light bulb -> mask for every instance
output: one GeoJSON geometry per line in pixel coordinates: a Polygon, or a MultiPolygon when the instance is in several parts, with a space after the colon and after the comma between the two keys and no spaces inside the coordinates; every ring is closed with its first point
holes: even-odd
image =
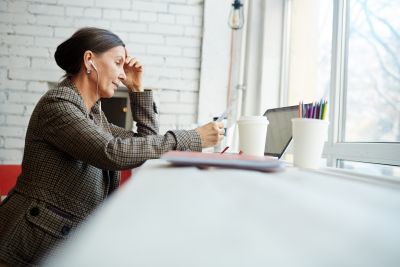
{"type": "Polygon", "coordinates": [[[232,4],[232,8],[229,17],[229,22],[228,22],[230,27],[235,30],[240,29],[243,27],[244,21],[244,17],[243,12],[242,5],[239,0],[235,0],[232,4]]]}

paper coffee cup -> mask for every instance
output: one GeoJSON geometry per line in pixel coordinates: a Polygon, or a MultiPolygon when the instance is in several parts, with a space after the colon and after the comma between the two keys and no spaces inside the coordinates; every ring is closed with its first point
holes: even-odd
{"type": "Polygon", "coordinates": [[[294,166],[305,168],[316,169],[320,167],[321,157],[325,141],[327,137],[327,131],[329,122],[325,120],[314,119],[304,118],[292,118],[293,142],[293,154],[294,166]]]}
{"type": "Polygon", "coordinates": [[[266,139],[267,129],[269,122],[265,116],[243,116],[237,121],[239,132],[239,148],[243,153],[247,155],[258,156],[264,156],[265,143],[266,139]]]}

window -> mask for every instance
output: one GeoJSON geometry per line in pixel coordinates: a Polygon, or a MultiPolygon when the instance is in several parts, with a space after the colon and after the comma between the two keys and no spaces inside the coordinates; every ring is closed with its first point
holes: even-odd
{"type": "Polygon", "coordinates": [[[399,176],[400,155],[400,19],[400,1],[394,0],[332,0],[286,0],[285,2],[290,11],[286,12],[285,23],[290,26],[285,27],[287,62],[283,62],[282,77],[287,77],[281,88],[281,95],[285,96],[280,105],[295,105],[302,100],[306,102],[327,98],[330,106],[330,123],[329,138],[324,151],[329,166],[351,169],[394,176],[399,176]]]}
{"type": "Polygon", "coordinates": [[[400,1],[376,0],[372,1],[360,0],[350,0],[348,3],[347,64],[346,78],[344,86],[346,93],[344,101],[345,120],[344,125],[344,141],[349,142],[400,142],[400,34],[400,1]]]}

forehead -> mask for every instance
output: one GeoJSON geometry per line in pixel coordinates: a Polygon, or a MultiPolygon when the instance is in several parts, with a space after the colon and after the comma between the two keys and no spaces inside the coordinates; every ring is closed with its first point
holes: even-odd
{"type": "Polygon", "coordinates": [[[126,51],[124,47],[122,46],[117,46],[110,49],[103,53],[104,56],[111,57],[116,58],[114,57],[119,57],[126,58],[126,51]]]}

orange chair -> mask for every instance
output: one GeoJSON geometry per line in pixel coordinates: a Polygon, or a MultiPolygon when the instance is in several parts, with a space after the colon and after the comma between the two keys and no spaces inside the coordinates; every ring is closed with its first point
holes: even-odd
{"type": "Polygon", "coordinates": [[[15,186],[18,175],[21,173],[21,165],[0,165],[0,202],[2,201],[11,189],[15,186]]]}

